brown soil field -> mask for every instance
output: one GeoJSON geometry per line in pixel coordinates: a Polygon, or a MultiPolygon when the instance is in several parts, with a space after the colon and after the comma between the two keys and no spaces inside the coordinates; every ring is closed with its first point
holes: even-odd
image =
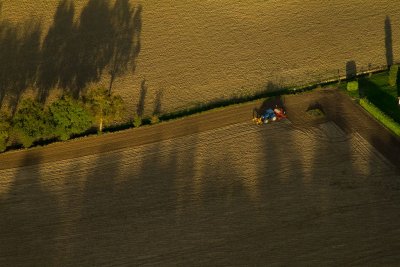
{"type": "Polygon", "coordinates": [[[46,147],[0,154],[0,266],[95,266],[160,265],[164,266],[301,265],[329,266],[346,265],[377,265],[394,266],[399,262],[400,236],[400,187],[399,158],[400,140],[394,137],[345,95],[332,88],[284,97],[290,120],[257,127],[250,122],[252,109],[261,105],[260,101],[231,107],[149,127],[51,145],[46,147]],[[318,102],[325,114],[324,118],[314,118],[305,111],[318,102]]]}
{"type": "MultiPolygon", "coordinates": [[[[121,94],[127,101],[128,115],[132,116],[140,99],[141,83],[145,78],[147,82],[147,92],[145,96],[145,114],[151,114],[157,104],[163,112],[172,111],[212,100],[227,98],[237,95],[249,94],[264,89],[270,81],[277,86],[302,83],[321,80],[346,74],[346,63],[352,61],[356,63],[358,71],[379,66],[386,65],[386,55],[396,61],[400,51],[399,37],[400,7],[395,1],[387,0],[379,1],[343,0],[329,1],[313,0],[307,1],[291,0],[283,2],[278,0],[266,1],[257,0],[239,1],[203,1],[147,0],[140,2],[143,6],[142,17],[141,48],[135,73],[129,72],[116,80],[114,85],[115,91],[121,94]],[[390,20],[391,30],[385,29],[385,19],[387,15],[390,20]],[[385,37],[385,33],[390,31],[392,38],[385,37]]],[[[56,0],[2,0],[1,20],[24,25],[31,25],[32,20],[40,20],[42,40],[46,36],[49,28],[54,25],[55,11],[60,2],[56,0]]],[[[80,23],[81,13],[87,6],[89,2],[104,2],[111,6],[115,1],[80,0],[72,1],[75,7],[74,18],[76,24],[80,23]]],[[[107,85],[110,77],[104,68],[99,83],[107,85]]],[[[93,20],[103,18],[93,9],[93,20]]],[[[1,59],[2,64],[9,66],[6,59],[1,59]]],[[[80,51],[72,51],[72,55],[78,55],[80,51]]],[[[84,41],[86,36],[82,36],[79,41],[84,41]]],[[[56,62],[60,55],[53,57],[56,62]]],[[[132,5],[139,3],[131,0],[132,5]]]]}

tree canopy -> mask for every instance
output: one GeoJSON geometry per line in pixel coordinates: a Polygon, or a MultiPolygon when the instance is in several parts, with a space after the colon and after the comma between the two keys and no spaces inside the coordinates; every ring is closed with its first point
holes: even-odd
{"type": "Polygon", "coordinates": [[[89,107],[99,126],[99,132],[102,132],[104,124],[110,123],[121,118],[124,110],[124,103],[122,97],[118,95],[114,95],[113,93],[109,94],[109,91],[105,88],[98,88],[90,90],[89,91],[85,98],[85,101],[89,107]]]}
{"type": "Polygon", "coordinates": [[[9,131],[11,126],[10,122],[9,117],[8,115],[4,113],[0,113],[0,152],[6,151],[5,150],[7,146],[7,142],[9,137],[9,131]]]}
{"type": "Polygon", "coordinates": [[[15,132],[19,138],[21,142],[24,147],[30,147],[34,141],[42,138],[46,136],[50,131],[48,121],[48,116],[44,110],[43,105],[36,101],[29,99],[24,99],[21,103],[16,113],[13,118],[13,127],[15,132]]]}
{"type": "Polygon", "coordinates": [[[92,123],[92,117],[82,104],[70,97],[62,97],[62,98],[52,103],[49,108],[50,117],[50,121],[53,128],[53,132],[56,136],[62,140],[68,140],[72,135],[81,133],[85,131],[91,127],[92,123]]]}

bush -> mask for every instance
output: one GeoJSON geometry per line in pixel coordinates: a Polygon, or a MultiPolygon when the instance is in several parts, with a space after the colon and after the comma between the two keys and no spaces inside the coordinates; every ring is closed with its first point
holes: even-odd
{"type": "Polygon", "coordinates": [[[0,152],[2,152],[6,150],[7,146],[7,142],[9,138],[10,129],[11,127],[10,123],[9,116],[3,113],[0,113],[0,152]]]}
{"type": "Polygon", "coordinates": [[[158,116],[157,115],[153,115],[151,118],[150,123],[152,124],[156,124],[160,122],[160,120],[158,116]]]}
{"type": "Polygon", "coordinates": [[[142,124],[142,120],[141,116],[140,116],[136,114],[135,114],[133,119],[133,123],[134,127],[140,127],[142,124]]]}
{"type": "Polygon", "coordinates": [[[347,90],[350,91],[357,91],[359,87],[358,82],[359,81],[350,81],[352,82],[348,82],[347,85],[347,90]]]}
{"type": "Polygon", "coordinates": [[[49,109],[50,117],[50,121],[53,127],[53,134],[62,140],[67,140],[73,135],[82,133],[90,128],[92,124],[92,119],[88,111],[84,109],[83,105],[77,101],[69,97],[62,97],[62,98],[52,103],[49,109]]]}
{"type": "Polygon", "coordinates": [[[12,122],[14,131],[18,137],[24,147],[27,148],[31,146],[33,142],[50,134],[52,130],[49,126],[48,114],[44,110],[43,105],[36,101],[29,99],[27,99],[22,101],[20,106],[15,115],[12,122]]]}
{"type": "Polygon", "coordinates": [[[397,82],[398,66],[399,65],[392,65],[390,68],[389,73],[388,82],[390,86],[395,86],[397,82]]]}

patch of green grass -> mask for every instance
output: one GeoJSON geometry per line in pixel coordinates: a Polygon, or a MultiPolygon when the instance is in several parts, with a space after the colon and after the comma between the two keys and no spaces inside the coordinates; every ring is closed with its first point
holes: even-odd
{"type": "Polygon", "coordinates": [[[362,98],[361,100],[360,98],[360,105],[366,110],[374,117],[380,122],[384,125],[390,130],[397,135],[400,136],[400,124],[396,122],[390,117],[383,112],[377,107],[372,103],[367,100],[366,98],[362,98]]]}
{"type": "Polygon", "coordinates": [[[324,117],[324,113],[319,108],[315,108],[315,109],[308,110],[307,113],[308,114],[314,117],[324,117]]]}
{"type": "Polygon", "coordinates": [[[358,82],[356,79],[355,81],[351,81],[347,83],[347,90],[350,91],[354,92],[358,92],[358,82]]]}
{"type": "Polygon", "coordinates": [[[359,98],[359,93],[358,89],[356,90],[348,90],[348,84],[354,81],[342,81],[339,83],[337,83],[337,88],[339,89],[348,95],[352,98],[357,99],[359,98]]]}

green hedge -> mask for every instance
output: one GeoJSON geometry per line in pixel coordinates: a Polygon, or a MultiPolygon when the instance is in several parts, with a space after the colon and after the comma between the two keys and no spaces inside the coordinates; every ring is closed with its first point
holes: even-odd
{"type": "Polygon", "coordinates": [[[360,99],[360,105],[374,117],[385,126],[394,133],[398,136],[400,136],[400,125],[374,105],[365,98],[361,98],[363,99],[360,99]]]}

